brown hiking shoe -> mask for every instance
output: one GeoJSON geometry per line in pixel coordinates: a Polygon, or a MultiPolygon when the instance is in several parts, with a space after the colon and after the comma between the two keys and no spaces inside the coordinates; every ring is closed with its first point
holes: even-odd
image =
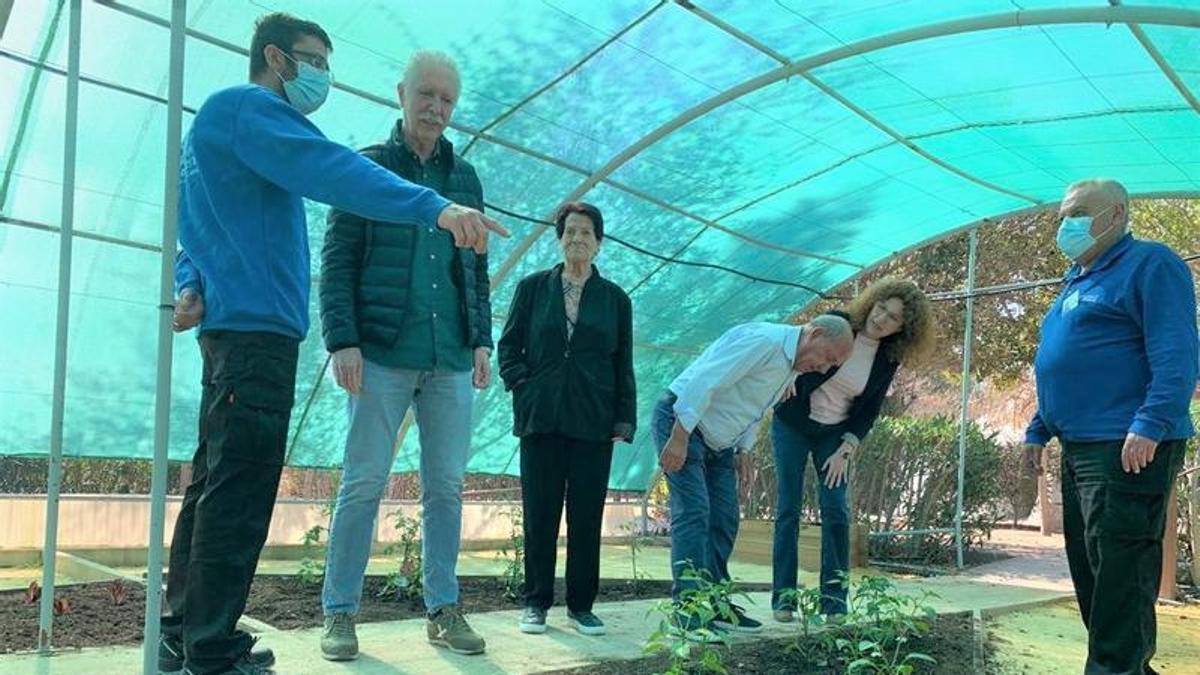
{"type": "Polygon", "coordinates": [[[470,626],[457,606],[452,605],[441,608],[427,618],[427,631],[428,639],[432,644],[446,648],[455,653],[469,655],[480,654],[485,651],[486,643],[470,626]]]}

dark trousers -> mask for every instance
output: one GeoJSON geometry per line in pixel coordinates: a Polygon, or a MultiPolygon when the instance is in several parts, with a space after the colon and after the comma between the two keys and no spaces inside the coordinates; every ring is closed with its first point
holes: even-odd
{"type": "Polygon", "coordinates": [[[298,355],[298,341],[270,333],[207,331],[199,337],[203,366],[198,448],[193,459],[193,479],[186,491],[172,539],[162,629],[164,636],[182,638],[188,670],[195,674],[221,673],[252,647],[252,637],[235,627],[243,612],[260,553],[267,535],[285,454],[298,355]]]}
{"type": "Polygon", "coordinates": [[[613,449],[612,442],[588,442],[551,434],[537,434],[521,438],[520,459],[525,546],[525,604],[547,610],[554,603],[554,585],[558,535],[565,496],[567,517],[566,605],[571,612],[591,611],[598,590],[600,558],[601,529],[613,449]]]}
{"type": "Polygon", "coordinates": [[[798,538],[806,465],[810,455],[817,472],[817,486],[821,521],[820,604],[822,614],[846,614],[848,589],[844,582],[849,573],[850,519],[846,481],[833,489],[825,485],[827,473],[822,467],[841,445],[844,428],[840,425],[824,425],[808,419],[800,429],[775,418],[772,425],[772,436],[778,486],[773,544],[773,609],[795,608],[795,602],[784,597],[788,591],[797,588],[798,538]]]}
{"type": "Polygon", "coordinates": [[[1120,459],[1123,441],[1086,443],[1063,442],[1062,479],[1064,534],[1067,556],[1082,619],[1089,632],[1086,674],[1153,673],[1148,664],[1156,649],[1155,605],[1161,576],[1162,546],[1168,497],[1183,458],[1185,441],[1170,441],[1159,444],[1154,460],[1138,474],[1123,472],[1120,459]]]}

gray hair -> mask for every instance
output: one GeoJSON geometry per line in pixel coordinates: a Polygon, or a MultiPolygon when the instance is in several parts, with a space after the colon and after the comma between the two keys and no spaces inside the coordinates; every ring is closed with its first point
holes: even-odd
{"type": "Polygon", "coordinates": [[[832,341],[836,341],[844,339],[853,339],[852,329],[850,323],[845,319],[836,315],[826,314],[822,314],[810,320],[807,325],[812,328],[821,328],[826,338],[832,341]]]}
{"type": "Polygon", "coordinates": [[[1130,224],[1129,197],[1126,188],[1119,182],[1113,179],[1098,178],[1075,181],[1068,187],[1067,192],[1078,191],[1083,191],[1100,195],[1106,206],[1122,205],[1123,217],[1122,227],[1123,231],[1128,232],[1130,224]]]}
{"type": "Polygon", "coordinates": [[[456,63],[449,55],[441,51],[433,50],[418,50],[411,55],[406,65],[403,75],[402,84],[405,84],[416,81],[418,73],[422,70],[429,67],[440,67],[451,71],[458,83],[458,87],[461,91],[461,76],[456,63]]]}

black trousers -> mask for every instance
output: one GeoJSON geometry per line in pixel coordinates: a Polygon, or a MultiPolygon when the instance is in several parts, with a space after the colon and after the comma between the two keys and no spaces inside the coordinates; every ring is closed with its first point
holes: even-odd
{"type": "Polygon", "coordinates": [[[285,455],[298,356],[298,341],[275,334],[208,330],[199,337],[203,366],[198,448],[193,459],[193,481],[187,488],[172,540],[162,628],[164,636],[182,637],[188,670],[199,675],[222,672],[252,647],[252,637],[235,627],[244,609],[262,546],[266,539],[285,455]]]}
{"type": "Polygon", "coordinates": [[[553,605],[557,543],[565,495],[567,516],[566,604],[571,612],[591,611],[598,589],[602,522],[613,449],[612,442],[587,442],[556,435],[540,434],[521,437],[521,475],[525,546],[525,604],[529,606],[547,609],[553,605]]]}
{"type": "Polygon", "coordinates": [[[1120,460],[1123,441],[1086,443],[1063,442],[1062,479],[1064,534],[1069,566],[1083,622],[1088,630],[1088,655],[1085,674],[1152,673],[1149,663],[1156,649],[1155,605],[1161,576],[1163,534],[1169,494],[1183,460],[1185,441],[1170,441],[1159,444],[1153,461],[1137,474],[1124,472],[1120,460]]]}

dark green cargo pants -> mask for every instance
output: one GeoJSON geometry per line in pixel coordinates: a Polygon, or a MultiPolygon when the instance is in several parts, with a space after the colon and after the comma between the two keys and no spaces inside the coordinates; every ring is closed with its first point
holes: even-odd
{"type": "Polygon", "coordinates": [[[1063,443],[1062,480],[1064,530],[1067,556],[1082,619],[1088,630],[1088,655],[1085,674],[1131,674],[1154,673],[1148,664],[1156,649],[1155,605],[1161,576],[1163,534],[1169,493],[1182,463],[1185,441],[1169,441],[1159,444],[1154,461],[1138,473],[1125,473],[1121,465],[1122,442],[1063,443]]]}

